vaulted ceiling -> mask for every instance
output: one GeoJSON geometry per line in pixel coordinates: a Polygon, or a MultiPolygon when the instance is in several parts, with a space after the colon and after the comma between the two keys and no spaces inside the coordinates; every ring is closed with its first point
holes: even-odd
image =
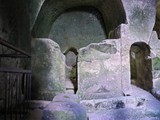
{"type": "Polygon", "coordinates": [[[119,24],[124,23],[125,23],[126,18],[125,13],[121,0],[82,0],[45,0],[38,15],[37,19],[33,27],[32,32],[32,36],[35,37],[48,37],[49,33],[53,23],[57,18],[60,15],[67,10],[71,8],[79,7],[84,6],[88,6],[96,8],[102,15],[102,16],[104,20],[107,35],[109,31],[117,27],[119,24]]]}

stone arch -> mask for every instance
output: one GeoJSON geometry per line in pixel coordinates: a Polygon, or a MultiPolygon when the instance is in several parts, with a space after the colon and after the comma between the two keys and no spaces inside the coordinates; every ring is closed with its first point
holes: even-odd
{"type": "Polygon", "coordinates": [[[73,51],[71,52],[75,53],[75,55],[78,55],[78,52],[76,48],[72,47],[71,47],[65,51],[64,54],[65,56],[69,51],[73,51]]]}
{"type": "Polygon", "coordinates": [[[130,50],[130,62],[131,78],[131,83],[139,87],[148,91],[151,91],[153,86],[152,77],[152,63],[150,57],[150,46],[144,42],[136,42],[132,44],[130,50]]]}
{"type": "MultiPolygon", "coordinates": [[[[73,47],[70,48],[65,51],[64,54],[67,57],[67,54],[71,53],[70,56],[72,55],[74,55],[74,57],[73,60],[70,60],[75,63],[70,63],[70,65],[69,66],[72,66],[72,67],[76,65],[76,57],[77,57],[78,53],[77,49],[73,47]]],[[[66,62],[67,62],[67,58],[66,58],[66,62]]],[[[66,63],[67,65],[69,65],[66,63]]],[[[70,57],[69,58],[70,58],[70,57]]],[[[72,58],[71,58],[72,59],[72,58]]]]}
{"type": "Polygon", "coordinates": [[[74,46],[77,49],[84,47],[91,43],[95,43],[100,42],[105,39],[107,38],[106,30],[105,27],[104,20],[101,13],[96,8],[88,6],[82,6],[80,7],[76,7],[68,9],[59,16],[54,22],[51,29],[48,37],[56,42],[60,45],[62,51],[64,51],[70,47],[70,46],[74,46]]]}
{"type": "Polygon", "coordinates": [[[125,11],[124,10],[121,0],[115,0],[111,1],[105,0],[102,1],[98,0],[84,0],[86,1],[78,0],[56,0],[45,0],[44,4],[42,6],[36,21],[32,30],[32,36],[35,37],[48,37],[51,27],[53,23],[57,18],[57,17],[65,11],[70,8],[84,6],[89,6],[94,7],[100,11],[101,12],[105,23],[106,33],[107,35],[109,32],[109,31],[117,27],[119,24],[124,23],[125,23],[126,19],[125,11]]]}

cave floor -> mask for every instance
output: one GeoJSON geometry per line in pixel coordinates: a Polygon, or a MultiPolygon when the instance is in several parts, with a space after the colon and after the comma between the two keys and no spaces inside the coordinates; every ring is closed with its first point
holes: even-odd
{"type": "MultiPolygon", "coordinates": [[[[87,113],[88,117],[89,120],[160,120],[160,101],[158,100],[149,93],[148,92],[141,89],[137,87],[133,86],[132,87],[132,91],[133,91],[131,96],[138,97],[146,98],[145,99],[145,104],[141,104],[141,105],[137,107],[133,106],[121,108],[115,109],[105,110],[101,110],[89,112],[87,113]]],[[[28,114],[27,120],[42,120],[43,110],[43,109],[38,108],[33,110],[32,110],[29,115],[28,114]]],[[[43,107],[40,108],[46,107],[45,106],[45,104],[47,105],[47,103],[46,102],[43,107]]]]}

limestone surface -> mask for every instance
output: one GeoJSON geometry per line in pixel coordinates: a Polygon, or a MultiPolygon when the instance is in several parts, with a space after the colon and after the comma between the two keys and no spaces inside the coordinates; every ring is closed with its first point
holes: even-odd
{"type": "Polygon", "coordinates": [[[76,102],[74,102],[75,97],[72,94],[71,96],[68,94],[61,94],[63,95],[56,96],[50,104],[44,109],[43,113],[42,120],[87,120],[87,115],[85,110],[83,106],[80,104],[76,102]]]}
{"type": "Polygon", "coordinates": [[[119,96],[122,95],[121,84],[121,65],[120,46],[120,41],[116,40],[107,40],[100,43],[93,43],[84,48],[79,49],[78,62],[78,95],[79,93],[81,99],[90,99],[107,98],[115,96],[119,96]]]}
{"type": "Polygon", "coordinates": [[[105,101],[101,100],[102,104],[103,104],[101,108],[97,111],[91,112],[93,111],[88,112],[89,118],[89,120],[159,120],[160,118],[160,109],[159,111],[160,106],[160,102],[156,99],[149,93],[141,89],[134,86],[132,86],[132,89],[133,91],[130,97],[113,98],[112,100],[105,101]],[[107,102],[110,107],[112,106],[112,108],[107,110],[107,109],[104,108],[106,104],[107,102]],[[123,102],[121,104],[117,104],[117,106],[116,107],[115,101],[119,101],[118,100],[123,102]],[[103,110],[102,108],[103,106],[103,110]]]}
{"type": "Polygon", "coordinates": [[[59,93],[63,93],[65,90],[65,59],[63,54],[61,53],[59,45],[52,40],[48,39],[38,38],[40,39],[33,39],[32,42],[32,67],[33,75],[32,86],[32,90],[33,94],[32,95],[33,99],[50,100],[57,94],[59,93]]]}

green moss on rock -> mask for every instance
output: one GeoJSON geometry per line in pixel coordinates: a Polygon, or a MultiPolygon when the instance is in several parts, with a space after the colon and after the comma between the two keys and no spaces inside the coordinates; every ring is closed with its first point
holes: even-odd
{"type": "Polygon", "coordinates": [[[158,57],[154,58],[152,60],[152,69],[155,70],[160,70],[160,58],[158,57]]]}

